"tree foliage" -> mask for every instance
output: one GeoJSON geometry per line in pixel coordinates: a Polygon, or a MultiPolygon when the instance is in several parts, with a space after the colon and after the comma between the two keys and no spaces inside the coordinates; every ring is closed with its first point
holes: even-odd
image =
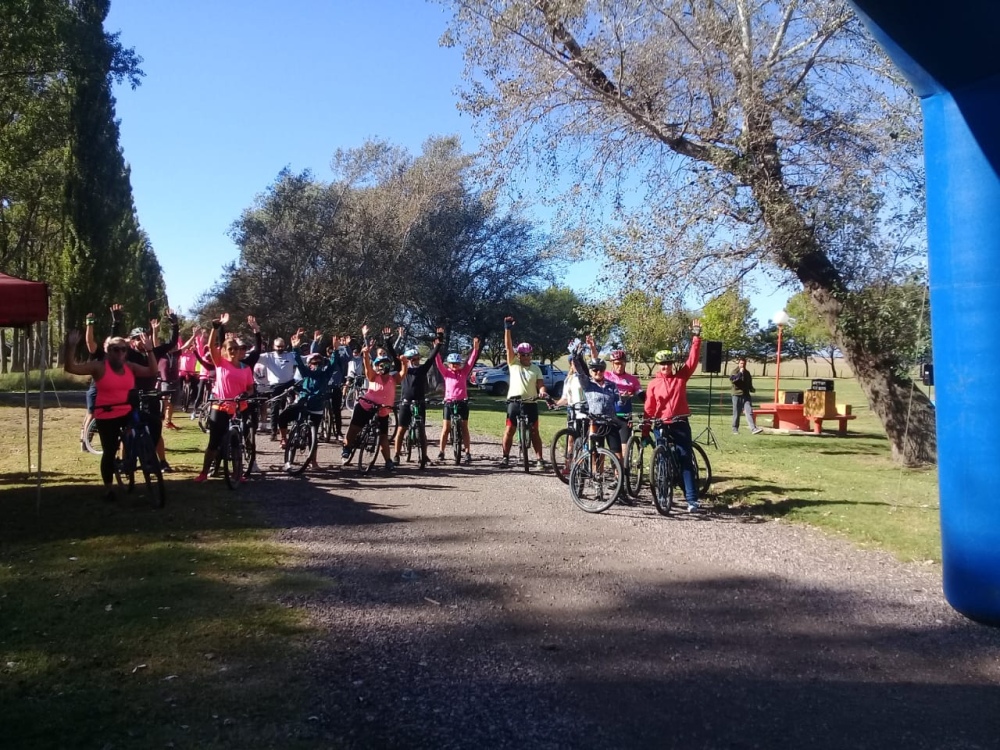
{"type": "Polygon", "coordinates": [[[337,151],[332,163],[336,180],[324,184],[307,171],[296,175],[285,169],[233,225],[231,233],[241,253],[227,269],[223,278],[201,302],[204,316],[224,309],[241,317],[253,313],[272,334],[286,333],[303,324],[334,332],[355,332],[363,325],[407,325],[417,337],[430,337],[439,324],[468,337],[499,332],[505,312],[514,308],[515,300],[547,281],[551,264],[559,258],[558,246],[526,219],[518,205],[503,210],[490,194],[477,190],[470,179],[471,157],[462,153],[457,137],[429,138],[418,157],[382,141],[370,141],[357,148],[337,151]]]}
{"type": "Polygon", "coordinates": [[[705,340],[717,340],[722,342],[726,363],[734,356],[746,353],[755,329],[754,311],[748,298],[741,296],[738,290],[734,287],[713,298],[705,304],[700,316],[702,327],[702,335],[705,340]]]}
{"type": "Polygon", "coordinates": [[[464,46],[468,68],[462,106],[486,124],[496,174],[506,176],[526,167],[540,184],[573,186],[560,197],[585,223],[603,215],[593,203],[610,204],[616,212],[611,230],[602,236],[612,257],[626,262],[629,274],[663,297],[693,283],[708,291],[725,289],[759,266],[802,285],[827,321],[889,437],[895,456],[910,464],[936,457],[933,409],[876,345],[878,327],[862,290],[897,282],[911,270],[923,249],[919,115],[914,100],[847,4],[822,0],[717,0],[713,2],[621,0],[444,0],[456,13],[443,43],[464,46]],[[643,195],[630,195],[636,183],[647,187],[643,195]]]}
{"type": "Polygon", "coordinates": [[[130,321],[145,322],[149,300],[165,297],[162,273],[150,242],[135,216],[129,174],[121,150],[111,87],[113,82],[127,82],[136,87],[142,75],[140,58],[103,27],[109,6],[108,0],[16,0],[0,4],[0,270],[49,282],[53,306],[68,326],[79,326],[85,312],[96,312],[116,301],[124,305],[130,321]]]}

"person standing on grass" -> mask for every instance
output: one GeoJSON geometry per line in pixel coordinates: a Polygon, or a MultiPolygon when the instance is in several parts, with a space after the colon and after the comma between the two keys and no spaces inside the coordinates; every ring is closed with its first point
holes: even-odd
{"type": "MultiPolygon", "coordinates": [[[[440,351],[434,361],[444,381],[444,404],[442,429],[439,448],[438,461],[443,461],[445,449],[451,429],[451,404],[456,402],[458,415],[461,420],[462,439],[465,451],[464,460],[465,465],[471,464],[471,443],[468,425],[469,412],[468,393],[468,378],[478,358],[480,349],[480,339],[473,338],[472,349],[467,361],[463,362],[461,355],[455,352],[448,355],[444,365],[441,361],[440,351]]],[[[442,336],[439,331],[439,340],[442,336]]]]}
{"type": "Polygon", "coordinates": [[[115,461],[117,455],[122,427],[128,424],[131,419],[132,407],[128,404],[129,392],[135,389],[137,378],[155,378],[157,373],[157,362],[151,341],[145,332],[138,336],[135,347],[146,355],[147,362],[142,365],[128,360],[130,350],[129,341],[121,337],[112,337],[107,342],[104,358],[81,363],[76,361],[76,348],[80,339],[79,331],[72,331],[67,334],[65,345],[64,370],[72,374],[92,377],[96,386],[95,410],[94,415],[102,442],[101,474],[107,501],[115,500],[113,485],[115,461]]]}
{"type": "Polygon", "coordinates": [[[747,361],[745,357],[741,357],[738,361],[737,369],[730,377],[732,388],[732,405],[733,409],[732,426],[733,434],[738,434],[741,413],[745,413],[747,422],[753,435],[764,431],[755,424],[751,394],[755,392],[751,375],[746,368],[747,361]]]}

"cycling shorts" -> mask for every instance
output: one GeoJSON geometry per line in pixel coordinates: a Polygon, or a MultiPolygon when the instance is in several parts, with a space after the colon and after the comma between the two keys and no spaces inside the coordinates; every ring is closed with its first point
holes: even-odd
{"type": "Polygon", "coordinates": [[[469,404],[468,400],[460,400],[456,402],[446,402],[443,408],[443,421],[450,421],[452,418],[452,403],[456,404],[459,417],[463,420],[468,421],[469,417],[469,404]]]}
{"type": "Polygon", "coordinates": [[[512,400],[507,402],[507,426],[514,426],[520,413],[523,410],[529,425],[535,425],[538,421],[538,408],[537,403],[512,400]]]}

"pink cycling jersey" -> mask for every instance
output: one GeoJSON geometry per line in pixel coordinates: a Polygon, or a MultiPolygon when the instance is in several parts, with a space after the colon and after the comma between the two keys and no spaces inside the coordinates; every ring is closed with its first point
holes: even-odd
{"type": "Polygon", "coordinates": [[[376,374],[375,377],[369,380],[368,389],[362,399],[384,407],[391,406],[395,403],[396,387],[397,382],[395,374],[376,374]]]}
{"type": "MultiPolygon", "coordinates": [[[[234,399],[241,394],[253,388],[253,376],[251,368],[243,368],[223,358],[217,365],[215,372],[217,373],[215,385],[213,387],[213,394],[218,400],[234,399]]],[[[235,413],[235,404],[223,404],[218,407],[230,413],[235,413]]]]}
{"type": "Polygon", "coordinates": [[[468,382],[468,376],[475,364],[479,353],[478,349],[473,349],[466,364],[458,370],[453,370],[442,362],[440,352],[435,359],[435,363],[444,380],[444,397],[446,401],[456,401],[467,400],[468,396],[467,386],[468,382]]]}
{"type": "Polygon", "coordinates": [[[197,361],[193,353],[189,351],[184,351],[178,358],[178,370],[181,375],[192,374],[196,372],[197,361]]]}

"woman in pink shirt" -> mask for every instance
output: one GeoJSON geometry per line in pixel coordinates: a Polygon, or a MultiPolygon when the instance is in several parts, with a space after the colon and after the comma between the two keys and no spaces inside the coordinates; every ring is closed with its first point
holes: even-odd
{"type": "Polygon", "coordinates": [[[451,404],[456,402],[459,418],[460,416],[465,455],[464,462],[471,465],[471,444],[468,423],[469,410],[467,389],[468,385],[468,377],[478,358],[480,340],[474,337],[472,350],[467,361],[463,367],[461,354],[455,353],[449,354],[444,364],[442,364],[440,352],[435,360],[436,365],[444,380],[445,389],[442,432],[440,442],[438,460],[443,462],[447,442],[451,429],[451,404]]]}
{"type": "Polygon", "coordinates": [[[342,452],[343,464],[348,465],[354,450],[357,435],[368,422],[377,417],[381,452],[385,460],[387,469],[392,470],[396,464],[391,460],[388,437],[389,414],[395,402],[396,386],[405,378],[409,364],[406,358],[401,359],[401,368],[399,372],[391,372],[392,359],[384,355],[377,356],[373,361],[370,356],[371,345],[368,343],[361,349],[365,376],[368,381],[368,389],[355,405],[342,452]]]}
{"type": "Polygon", "coordinates": [[[101,473],[107,500],[115,500],[112,483],[121,430],[132,418],[128,395],[135,387],[135,377],[155,377],[157,373],[157,362],[152,350],[152,342],[144,332],[139,338],[139,345],[149,358],[145,366],[128,361],[129,341],[118,336],[107,340],[105,358],[81,363],[76,361],[75,351],[80,339],[79,331],[72,331],[67,335],[64,365],[65,371],[77,375],[89,375],[93,377],[96,385],[95,417],[102,444],[101,473]]]}
{"type": "Polygon", "coordinates": [[[216,365],[213,395],[219,403],[214,403],[209,418],[209,442],[205,452],[202,471],[193,481],[202,482],[207,480],[209,469],[218,456],[219,451],[228,432],[232,416],[236,414],[236,403],[231,401],[243,394],[252,394],[253,382],[253,373],[252,368],[240,366],[242,351],[239,341],[234,338],[227,339],[221,348],[217,341],[220,328],[229,321],[229,313],[224,313],[219,320],[212,320],[212,329],[208,341],[208,350],[213,361],[216,365]]]}

